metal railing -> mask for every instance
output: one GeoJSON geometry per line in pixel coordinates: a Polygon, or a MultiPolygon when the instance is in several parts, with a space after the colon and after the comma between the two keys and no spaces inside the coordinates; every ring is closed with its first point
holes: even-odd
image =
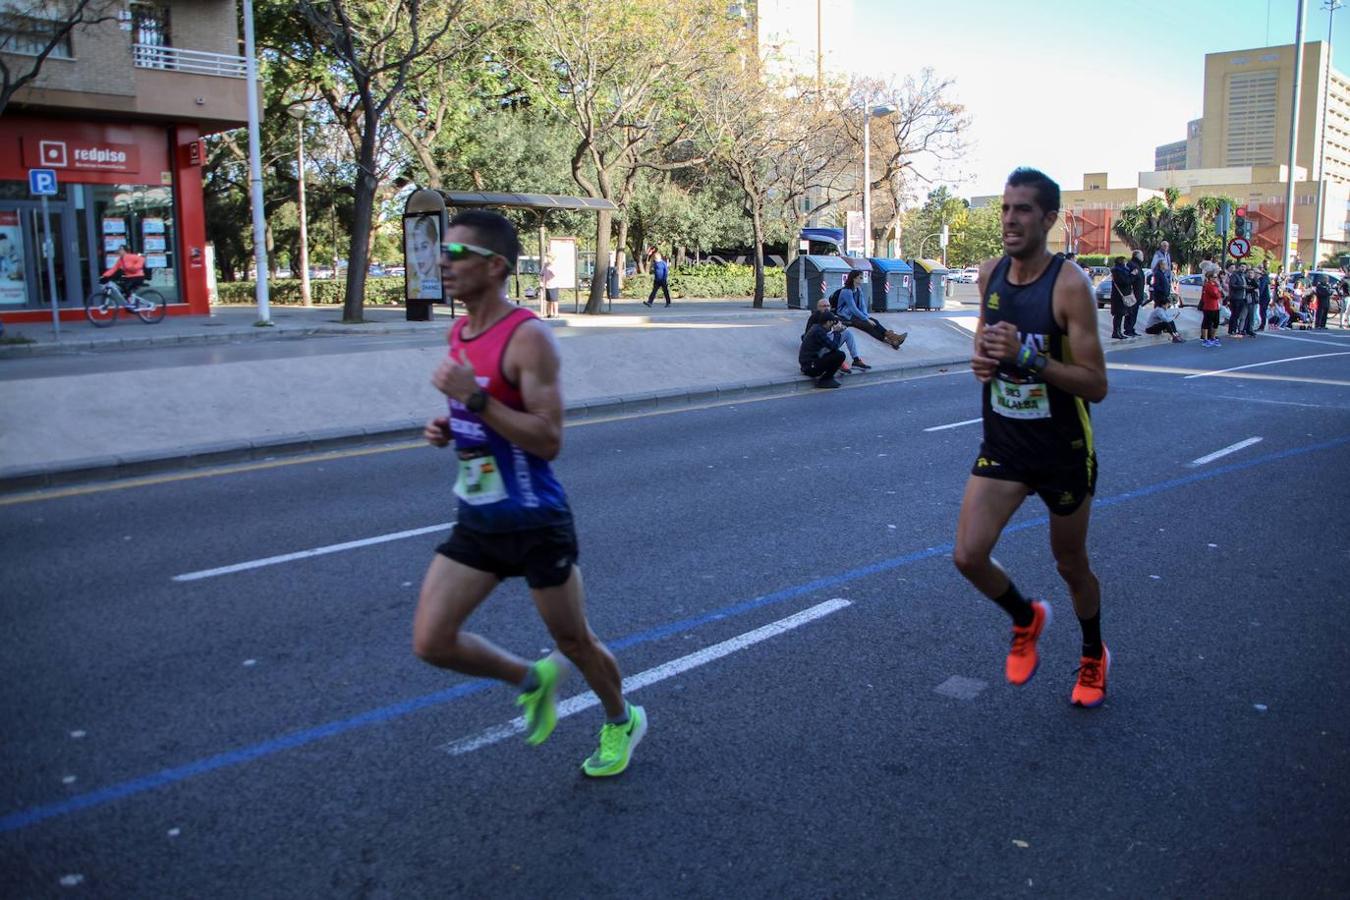
{"type": "Polygon", "coordinates": [[[246,77],[246,62],[245,57],[218,53],[144,44],[132,44],[133,64],[139,68],[157,69],[242,79],[246,77]]]}

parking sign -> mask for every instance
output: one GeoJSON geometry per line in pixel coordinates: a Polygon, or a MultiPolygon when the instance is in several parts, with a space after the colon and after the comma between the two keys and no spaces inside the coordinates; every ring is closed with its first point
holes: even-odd
{"type": "Polygon", "coordinates": [[[55,196],[58,192],[57,172],[53,169],[36,168],[28,170],[30,193],[35,196],[55,196]]]}

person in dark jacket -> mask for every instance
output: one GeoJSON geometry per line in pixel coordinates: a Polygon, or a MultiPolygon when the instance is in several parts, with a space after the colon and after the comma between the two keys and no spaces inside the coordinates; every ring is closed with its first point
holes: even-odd
{"type": "Polygon", "coordinates": [[[1257,287],[1257,296],[1259,307],[1259,318],[1258,329],[1264,331],[1268,322],[1268,310],[1271,300],[1271,279],[1267,264],[1263,262],[1259,272],[1257,287]]]}
{"type": "Polygon", "coordinates": [[[844,352],[835,346],[834,336],[843,332],[845,326],[834,317],[825,322],[821,322],[811,325],[802,339],[799,354],[799,365],[803,374],[816,379],[816,387],[821,388],[837,388],[841,386],[834,377],[845,360],[844,352]]]}
{"type": "Polygon", "coordinates": [[[1146,276],[1142,251],[1135,249],[1126,267],[1131,271],[1133,280],[1132,287],[1135,304],[1127,310],[1125,324],[1124,322],[1126,336],[1138,336],[1135,327],[1139,311],[1147,303],[1146,276]]]}
{"type": "Polygon", "coordinates": [[[1155,262],[1151,271],[1150,288],[1150,297],[1155,307],[1166,306],[1170,299],[1172,290],[1172,273],[1169,261],[1160,258],[1155,253],[1155,262]]]}
{"type": "Polygon", "coordinates": [[[1133,274],[1126,264],[1125,256],[1117,256],[1111,271],[1112,286],[1111,290],[1112,340],[1124,340],[1127,336],[1122,328],[1131,307],[1136,305],[1133,289],[1133,274]]]}
{"type": "Polygon", "coordinates": [[[1312,278],[1312,284],[1317,300],[1314,328],[1318,330],[1326,330],[1332,291],[1330,281],[1324,273],[1313,273],[1312,278]]]}
{"type": "Polygon", "coordinates": [[[1242,266],[1230,263],[1227,282],[1229,290],[1228,299],[1230,310],[1230,317],[1227,334],[1231,337],[1245,337],[1242,326],[1246,314],[1247,298],[1247,282],[1245,273],[1242,266]]]}

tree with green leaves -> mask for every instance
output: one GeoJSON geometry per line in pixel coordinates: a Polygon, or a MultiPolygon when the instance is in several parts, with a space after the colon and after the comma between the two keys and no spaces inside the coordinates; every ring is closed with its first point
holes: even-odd
{"type": "MultiPolygon", "coordinates": [[[[622,209],[636,188],[638,169],[667,170],[698,165],[700,160],[680,151],[691,132],[689,110],[698,100],[693,85],[719,62],[730,33],[724,6],[713,0],[696,0],[674,7],[660,0],[559,0],[546,6],[529,0],[520,0],[516,18],[526,22],[518,46],[504,49],[512,75],[529,89],[531,100],[567,124],[573,135],[572,173],[574,181],[589,197],[609,199],[622,209]]],[[[595,249],[598,273],[603,273],[610,249],[613,213],[597,212],[595,249]]],[[[604,277],[593,278],[586,312],[600,312],[604,296],[604,277]]]]}

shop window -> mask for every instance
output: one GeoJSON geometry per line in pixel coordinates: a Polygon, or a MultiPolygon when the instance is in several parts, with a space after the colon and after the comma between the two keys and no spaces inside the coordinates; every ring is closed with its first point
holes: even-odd
{"type": "Polygon", "coordinates": [[[92,200],[92,205],[100,271],[110,268],[115,261],[118,248],[124,244],[130,251],[144,256],[149,283],[163,294],[168,302],[180,302],[179,271],[181,262],[177,257],[176,223],[173,216],[173,191],[167,186],[131,185],[99,185],[88,187],[92,200]]]}
{"type": "Polygon", "coordinates": [[[25,15],[6,9],[0,12],[0,52],[29,56],[40,56],[50,46],[49,58],[72,59],[70,32],[65,21],[25,15]]]}

